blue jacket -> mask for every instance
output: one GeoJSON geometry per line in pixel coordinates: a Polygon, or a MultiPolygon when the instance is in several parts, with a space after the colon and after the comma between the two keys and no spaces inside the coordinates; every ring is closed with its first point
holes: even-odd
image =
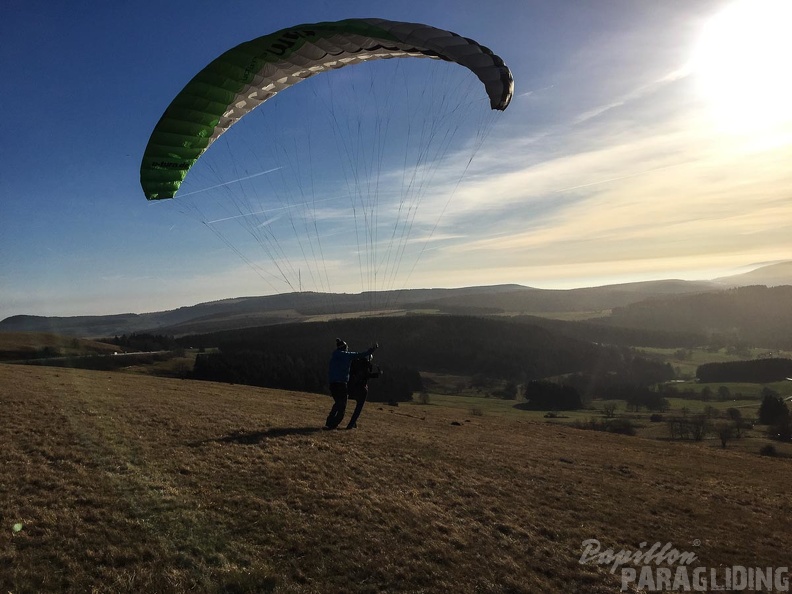
{"type": "Polygon", "coordinates": [[[344,351],[340,349],[336,349],[332,354],[329,363],[329,383],[337,383],[341,382],[346,383],[349,379],[350,365],[353,359],[369,356],[375,351],[372,348],[365,352],[356,352],[344,351]]]}

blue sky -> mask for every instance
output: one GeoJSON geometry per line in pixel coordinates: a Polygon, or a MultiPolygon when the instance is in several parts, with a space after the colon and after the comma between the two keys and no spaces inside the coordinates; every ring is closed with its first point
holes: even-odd
{"type": "MultiPolygon", "coordinates": [[[[6,0],[0,10],[0,104],[6,117],[0,141],[0,319],[13,314],[64,315],[154,311],[223,298],[291,290],[277,270],[292,267],[291,286],[355,293],[367,288],[448,287],[506,283],[563,288],[658,278],[710,278],[755,264],[791,259],[792,122],[789,71],[777,58],[792,55],[785,33],[792,21],[782,2],[582,0],[339,2],[62,2],[6,0]],[[394,67],[368,74],[364,65],[322,75],[288,90],[258,110],[282,127],[265,120],[223,141],[238,171],[207,151],[207,170],[187,177],[183,200],[149,203],[139,185],[140,159],[152,129],[172,98],[194,74],[219,54],[242,42],[295,24],[368,16],[432,24],[477,40],[503,57],[515,76],[515,98],[505,113],[485,116],[488,134],[460,182],[460,167],[472,154],[465,131],[431,167],[431,186],[411,215],[409,232],[386,252],[397,207],[390,184],[405,173],[383,159],[375,226],[362,227],[352,214],[347,165],[335,163],[340,151],[311,122],[322,94],[346,92],[344,84],[386,86],[394,67]],[[303,149],[287,149],[290,139],[312,136],[309,166],[303,149]],[[209,192],[206,187],[271,169],[275,171],[209,192]],[[395,256],[404,253],[397,272],[386,276],[383,258],[395,256]],[[359,235],[378,227],[378,236],[367,248],[359,235]],[[259,233],[257,246],[237,222],[259,233]],[[322,257],[304,255],[320,245],[322,257]],[[242,212],[246,217],[213,223],[242,212]],[[290,183],[283,173],[298,171],[290,183]]],[[[422,87],[441,84],[435,70],[410,72],[404,78],[422,87]]],[[[401,139],[405,120],[395,113],[388,133],[401,139]]]]}

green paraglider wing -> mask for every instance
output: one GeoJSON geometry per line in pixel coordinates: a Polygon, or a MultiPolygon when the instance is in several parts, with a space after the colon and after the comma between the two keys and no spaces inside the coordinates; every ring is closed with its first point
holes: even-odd
{"type": "Polygon", "coordinates": [[[513,92],[513,77],[501,58],[476,42],[453,33],[426,25],[375,19],[349,19],[344,21],[307,24],[282,30],[242,44],[224,53],[197,74],[173,100],[152,132],[141,165],[141,184],[146,197],[151,200],[174,197],[190,168],[210,145],[243,116],[279,92],[318,73],[376,59],[411,57],[428,57],[457,63],[471,70],[483,83],[493,109],[504,110],[510,102],[513,92]]]}

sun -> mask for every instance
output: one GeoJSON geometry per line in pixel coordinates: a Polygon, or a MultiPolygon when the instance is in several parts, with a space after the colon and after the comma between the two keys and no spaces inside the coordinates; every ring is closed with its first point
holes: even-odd
{"type": "Polygon", "coordinates": [[[700,91],[707,101],[720,126],[735,133],[772,132],[792,125],[792,0],[738,0],[713,17],[706,25],[694,53],[692,64],[700,91]]]}

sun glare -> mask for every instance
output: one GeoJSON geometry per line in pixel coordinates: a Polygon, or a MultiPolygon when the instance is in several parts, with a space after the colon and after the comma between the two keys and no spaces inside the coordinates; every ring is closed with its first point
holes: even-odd
{"type": "Polygon", "coordinates": [[[711,19],[705,27],[693,57],[693,67],[701,92],[708,101],[719,125],[729,131],[743,134],[758,132],[764,134],[783,133],[782,128],[792,125],[792,0],[738,0],[711,19]]]}

